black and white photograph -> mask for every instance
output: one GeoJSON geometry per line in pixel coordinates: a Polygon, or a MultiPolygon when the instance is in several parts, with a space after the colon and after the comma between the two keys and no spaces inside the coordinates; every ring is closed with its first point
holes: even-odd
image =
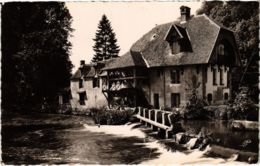
{"type": "Polygon", "coordinates": [[[205,164],[246,165],[259,163],[259,15],[259,1],[253,1],[152,1],[97,1],[16,1],[0,1],[1,21],[1,139],[1,165],[116,165],[196,165],[205,164]]]}

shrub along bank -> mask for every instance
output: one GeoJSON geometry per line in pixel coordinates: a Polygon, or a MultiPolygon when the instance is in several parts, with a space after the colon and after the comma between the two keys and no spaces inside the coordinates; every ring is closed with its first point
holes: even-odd
{"type": "Polygon", "coordinates": [[[130,120],[132,116],[137,111],[134,109],[126,109],[122,110],[112,109],[103,108],[99,109],[95,108],[91,108],[93,109],[90,109],[90,114],[94,120],[96,124],[105,125],[119,125],[124,124],[130,121],[130,120]]]}

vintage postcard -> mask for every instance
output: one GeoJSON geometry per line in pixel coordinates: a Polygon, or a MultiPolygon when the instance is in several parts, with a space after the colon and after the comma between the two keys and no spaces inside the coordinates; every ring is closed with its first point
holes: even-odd
{"type": "Polygon", "coordinates": [[[150,165],[189,164],[250,164],[257,163],[259,158],[259,20],[259,1],[253,1],[142,1],[60,1],[32,2],[6,1],[1,3],[1,163],[5,165],[36,164],[53,165],[61,164],[106,165],[118,164],[129,165],[146,164],[150,165]]]}

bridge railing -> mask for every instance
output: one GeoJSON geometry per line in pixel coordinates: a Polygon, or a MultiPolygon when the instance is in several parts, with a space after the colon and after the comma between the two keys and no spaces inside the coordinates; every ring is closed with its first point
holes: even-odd
{"type": "Polygon", "coordinates": [[[148,126],[148,124],[152,126],[151,127],[155,126],[156,127],[165,130],[165,137],[168,138],[169,136],[169,132],[172,131],[173,127],[173,124],[171,120],[171,115],[174,113],[161,110],[155,109],[150,109],[138,107],[138,112],[135,116],[141,121],[139,122],[145,122],[145,125],[148,126]]]}

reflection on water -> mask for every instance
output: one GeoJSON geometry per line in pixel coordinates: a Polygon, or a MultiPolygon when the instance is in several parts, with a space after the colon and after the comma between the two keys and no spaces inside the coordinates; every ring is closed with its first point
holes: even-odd
{"type": "Polygon", "coordinates": [[[258,136],[258,132],[252,131],[242,131],[244,132],[238,131],[234,131],[230,128],[230,124],[226,121],[184,121],[186,122],[182,122],[182,124],[186,131],[191,132],[189,133],[197,134],[202,130],[207,133],[212,133],[212,138],[213,138],[220,141],[216,144],[223,146],[235,149],[249,151],[258,153],[258,147],[259,141],[258,136]],[[251,143],[246,144],[246,146],[242,145],[247,141],[251,143]]]}
{"type": "Polygon", "coordinates": [[[93,125],[92,119],[85,117],[58,115],[33,114],[27,115],[11,114],[13,115],[2,115],[2,158],[5,164],[38,164],[42,163],[55,164],[78,163],[87,164],[106,164],[139,163],[145,159],[157,157],[159,155],[156,151],[156,149],[150,149],[140,144],[143,140],[136,137],[125,137],[127,138],[118,137],[101,133],[95,133],[84,130],[83,124],[93,125]]]}

